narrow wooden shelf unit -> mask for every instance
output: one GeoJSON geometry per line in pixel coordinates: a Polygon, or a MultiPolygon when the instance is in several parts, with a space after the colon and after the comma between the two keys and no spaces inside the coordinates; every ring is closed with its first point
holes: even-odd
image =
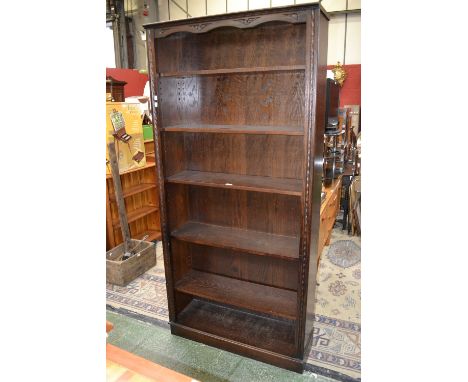
{"type": "Polygon", "coordinates": [[[325,120],[325,100],[328,17],[318,1],[313,3],[157,23],[146,25],[152,101],[157,97],[157,104],[152,107],[155,126],[155,157],[157,161],[162,233],[171,333],[301,373],[312,345],[320,213],[321,166],[325,120]]]}

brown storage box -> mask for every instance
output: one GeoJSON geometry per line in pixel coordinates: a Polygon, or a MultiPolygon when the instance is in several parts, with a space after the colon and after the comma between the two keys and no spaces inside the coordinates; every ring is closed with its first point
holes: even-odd
{"type": "Polygon", "coordinates": [[[106,253],[106,281],[109,283],[121,286],[125,286],[140,275],[156,265],[156,245],[151,242],[143,242],[139,240],[131,239],[131,248],[135,248],[138,243],[137,254],[124,261],[116,261],[123,253],[123,243],[112,249],[106,253]]]}

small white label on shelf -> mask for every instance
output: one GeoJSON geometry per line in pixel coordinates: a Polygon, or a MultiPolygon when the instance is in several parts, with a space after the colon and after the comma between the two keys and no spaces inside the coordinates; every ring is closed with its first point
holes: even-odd
{"type": "Polygon", "coordinates": [[[234,184],[230,183],[225,183],[226,186],[231,186],[234,184]]]}

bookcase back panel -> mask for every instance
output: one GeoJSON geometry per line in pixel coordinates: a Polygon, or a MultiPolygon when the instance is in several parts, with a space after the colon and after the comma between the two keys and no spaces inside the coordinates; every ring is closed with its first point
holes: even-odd
{"type": "Polygon", "coordinates": [[[166,150],[165,157],[167,171],[166,175],[169,176],[183,170],[230,173],[236,174],[285,178],[301,179],[303,175],[303,167],[304,145],[302,136],[268,135],[238,134],[208,133],[199,134],[193,133],[165,133],[166,150]],[[184,137],[183,142],[180,136],[184,137]]]}
{"type": "Polygon", "coordinates": [[[305,64],[305,24],[292,24],[277,22],[271,22],[252,29],[241,29],[229,27],[220,28],[204,34],[195,34],[183,32],[174,34],[167,37],[156,40],[158,64],[158,72],[164,72],[245,67],[260,66],[291,65],[305,64]]]}
{"type": "Polygon", "coordinates": [[[297,290],[297,280],[298,262],[285,260],[263,256],[259,256],[232,250],[193,244],[190,247],[192,259],[192,267],[196,270],[213,273],[251,282],[292,290],[297,290]]]}
{"type": "Polygon", "coordinates": [[[165,173],[166,177],[170,176],[187,169],[185,149],[184,140],[184,134],[176,133],[165,133],[161,135],[162,139],[163,155],[163,162],[165,169],[165,173]]]}
{"type": "Polygon", "coordinates": [[[190,244],[181,241],[175,240],[171,240],[171,245],[173,249],[172,254],[172,265],[173,277],[176,282],[180,280],[192,269],[191,260],[191,252],[190,244]]]}
{"type": "Polygon", "coordinates": [[[168,204],[168,216],[169,230],[173,231],[190,221],[263,232],[280,235],[299,237],[300,233],[300,198],[295,196],[206,187],[201,187],[178,184],[167,184],[168,204]]]}
{"type": "Polygon", "coordinates": [[[230,125],[302,126],[304,115],[304,70],[294,71],[234,74],[183,77],[169,77],[161,78],[159,82],[160,106],[162,127],[169,127],[175,125],[199,123],[230,125]]]}
{"type": "Polygon", "coordinates": [[[300,198],[294,196],[224,189],[206,187],[186,186],[189,190],[189,202],[190,220],[208,224],[218,225],[289,236],[299,236],[300,230],[300,198]]]}

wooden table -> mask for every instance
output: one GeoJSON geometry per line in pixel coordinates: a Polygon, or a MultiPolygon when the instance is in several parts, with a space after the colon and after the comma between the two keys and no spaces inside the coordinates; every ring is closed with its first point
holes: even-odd
{"type": "MultiPolygon", "coordinates": [[[[106,345],[106,382],[121,382],[125,381],[130,382],[198,382],[198,381],[182,374],[176,372],[119,348],[108,343],[106,345]]],[[[108,320],[106,323],[106,332],[108,333],[114,327],[108,320]]]]}
{"type": "Polygon", "coordinates": [[[326,193],[325,199],[322,203],[320,213],[320,225],[318,247],[318,254],[317,263],[319,263],[324,246],[329,244],[332,230],[334,225],[339,207],[341,195],[341,190],[342,178],[340,175],[337,180],[336,178],[329,187],[322,187],[322,191],[326,193]]]}

